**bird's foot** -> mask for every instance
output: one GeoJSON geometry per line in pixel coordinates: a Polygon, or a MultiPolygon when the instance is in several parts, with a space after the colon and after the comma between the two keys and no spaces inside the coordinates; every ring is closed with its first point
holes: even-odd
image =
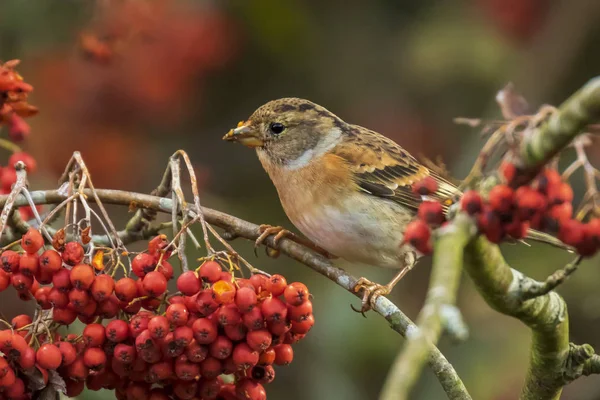
{"type": "Polygon", "coordinates": [[[311,249],[329,259],[337,258],[326,251],[326,250],[320,247],[309,240],[299,236],[288,230],[287,230],[280,226],[275,226],[264,224],[259,226],[260,236],[256,239],[254,248],[256,254],[259,246],[264,243],[267,237],[271,235],[275,235],[274,241],[274,245],[278,246],[280,240],[285,237],[295,242],[311,249]]]}
{"type": "Polygon", "coordinates": [[[257,250],[260,245],[263,244],[267,237],[271,235],[275,235],[274,243],[277,247],[279,241],[284,237],[290,237],[295,236],[293,233],[287,230],[280,226],[274,226],[266,224],[259,225],[260,236],[256,239],[254,247],[255,254],[257,254],[257,250]]]}
{"type": "Polygon", "coordinates": [[[376,301],[379,296],[385,296],[390,293],[393,286],[389,285],[382,285],[371,281],[366,278],[361,277],[357,282],[353,290],[357,293],[362,290],[363,294],[360,310],[351,305],[352,309],[357,312],[359,312],[365,317],[364,313],[368,311],[374,307],[376,301]]]}

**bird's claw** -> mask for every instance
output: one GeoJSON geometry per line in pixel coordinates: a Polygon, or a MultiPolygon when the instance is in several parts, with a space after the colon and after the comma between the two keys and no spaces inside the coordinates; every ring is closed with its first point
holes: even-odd
{"type": "Polygon", "coordinates": [[[259,226],[260,236],[256,239],[255,243],[254,248],[255,255],[257,255],[257,250],[260,245],[263,244],[267,237],[275,234],[274,243],[276,246],[282,238],[289,236],[293,236],[293,233],[287,230],[280,226],[275,226],[264,224],[259,226]]]}
{"type": "Polygon", "coordinates": [[[290,231],[280,226],[275,226],[264,224],[259,226],[260,236],[256,239],[254,249],[255,255],[257,255],[257,250],[260,245],[263,244],[267,237],[271,235],[275,235],[274,240],[274,245],[278,246],[280,239],[287,238],[299,244],[309,248],[329,259],[333,259],[338,258],[331,254],[324,249],[309,240],[297,235],[290,231]]]}
{"type": "Polygon", "coordinates": [[[364,292],[363,293],[360,311],[353,306],[351,306],[354,311],[359,312],[364,316],[366,312],[373,308],[378,297],[388,295],[391,291],[388,285],[382,285],[371,281],[366,278],[361,277],[357,282],[353,290],[356,294],[360,291],[364,292]]]}

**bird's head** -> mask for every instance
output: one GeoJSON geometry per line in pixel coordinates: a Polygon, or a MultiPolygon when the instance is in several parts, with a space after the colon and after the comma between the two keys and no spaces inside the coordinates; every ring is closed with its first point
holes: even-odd
{"type": "Polygon", "coordinates": [[[335,115],[323,107],[309,101],[297,98],[284,98],[269,102],[259,108],[245,121],[239,123],[237,128],[230,130],[222,139],[229,141],[238,142],[251,148],[255,148],[271,162],[292,166],[299,166],[330,149],[340,139],[345,123],[335,115]]]}

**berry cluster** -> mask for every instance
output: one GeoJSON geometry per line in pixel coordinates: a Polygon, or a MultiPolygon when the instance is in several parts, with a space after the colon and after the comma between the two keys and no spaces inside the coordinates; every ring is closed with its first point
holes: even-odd
{"type": "MultiPolygon", "coordinates": [[[[561,179],[560,174],[555,169],[546,168],[528,185],[519,187],[515,190],[506,184],[498,184],[490,190],[485,199],[476,191],[471,190],[464,193],[460,202],[460,208],[477,219],[479,231],[491,242],[498,243],[508,238],[523,239],[531,228],[557,236],[564,244],[571,246],[582,256],[593,256],[600,248],[600,218],[593,218],[585,223],[573,218],[573,191],[570,185],[561,179]]],[[[431,227],[438,227],[446,221],[442,204],[436,201],[424,201],[419,207],[418,218],[407,226],[404,241],[422,253],[427,254],[432,253],[431,236],[431,227]]],[[[434,179],[428,178],[415,185],[415,189],[421,196],[433,193],[438,189],[434,179]]],[[[501,174],[509,184],[514,178],[516,169],[514,165],[504,162],[500,168],[501,174]]]]}
{"type": "Polygon", "coordinates": [[[312,305],[307,287],[299,282],[288,284],[282,275],[253,275],[248,279],[236,278],[216,260],[207,260],[195,271],[184,272],[175,280],[178,292],[170,295],[166,283],[173,278],[173,268],[166,260],[170,256],[169,245],[164,234],[149,240],[148,251],[135,256],[131,264],[132,277],[126,276],[116,280],[105,270],[103,262],[94,257],[91,263],[84,262],[89,256],[80,242],[63,242],[55,237],[53,249],[43,249],[44,241],[40,232],[32,228],[21,239],[22,252],[6,250],[0,254],[0,291],[12,285],[23,300],[35,299],[42,310],[35,319],[21,314],[11,321],[10,328],[0,332],[0,397],[11,400],[30,399],[32,395],[28,385],[34,370],[47,385],[51,374],[56,373],[65,381],[67,396],[75,397],[86,387],[91,390],[113,389],[118,399],[187,400],[195,399],[256,400],[267,399],[264,386],[275,378],[274,365],[288,365],[293,359],[292,345],[305,337],[314,324],[312,305]],[[60,326],[72,324],[78,317],[86,326],[81,335],[61,335],[56,331],[60,326]]]}
{"type": "MultiPolygon", "coordinates": [[[[23,141],[30,134],[30,127],[23,119],[37,114],[38,109],[27,102],[28,94],[33,90],[32,86],[24,82],[22,77],[15,71],[15,67],[19,64],[19,60],[11,60],[4,64],[0,63],[0,125],[7,125],[10,140],[15,143],[23,141]]],[[[36,172],[37,164],[34,158],[27,153],[20,151],[17,145],[7,142],[1,146],[12,152],[6,167],[0,167],[0,194],[8,194],[17,178],[14,166],[19,161],[24,162],[29,173],[36,172]]],[[[30,207],[21,207],[20,211],[23,219],[28,220],[32,218],[33,214],[30,207]]]]}

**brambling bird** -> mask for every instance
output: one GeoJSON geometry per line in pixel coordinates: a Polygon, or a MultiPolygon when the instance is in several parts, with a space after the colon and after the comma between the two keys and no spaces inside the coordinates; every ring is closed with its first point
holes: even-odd
{"type": "MultiPolygon", "coordinates": [[[[434,171],[426,167],[394,141],[366,128],[347,123],[323,107],[309,101],[297,98],[285,98],[269,102],[256,110],[247,120],[228,132],[222,139],[255,148],[260,161],[276,188],[284,210],[291,222],[312,242],[332,255],[349,261],[400,270],[388,284],[381,285],[360,277],[354,291],[363,290],[362,310],[366,311],[378,296],[389,294],[398,281],[411,269],[422,255],[403,242],[403,233],[406,226],[414,217],[423,198],[411,190],[411,186],[429,176],[437,182],[437,191],[427,197],[448,204],[448,200],[460,197],[459,189],[434,171]]],[[[269,235],[277,233],[276,240],[290,233],[282,228],[264,225],[257,244],[269,235]]]]}

